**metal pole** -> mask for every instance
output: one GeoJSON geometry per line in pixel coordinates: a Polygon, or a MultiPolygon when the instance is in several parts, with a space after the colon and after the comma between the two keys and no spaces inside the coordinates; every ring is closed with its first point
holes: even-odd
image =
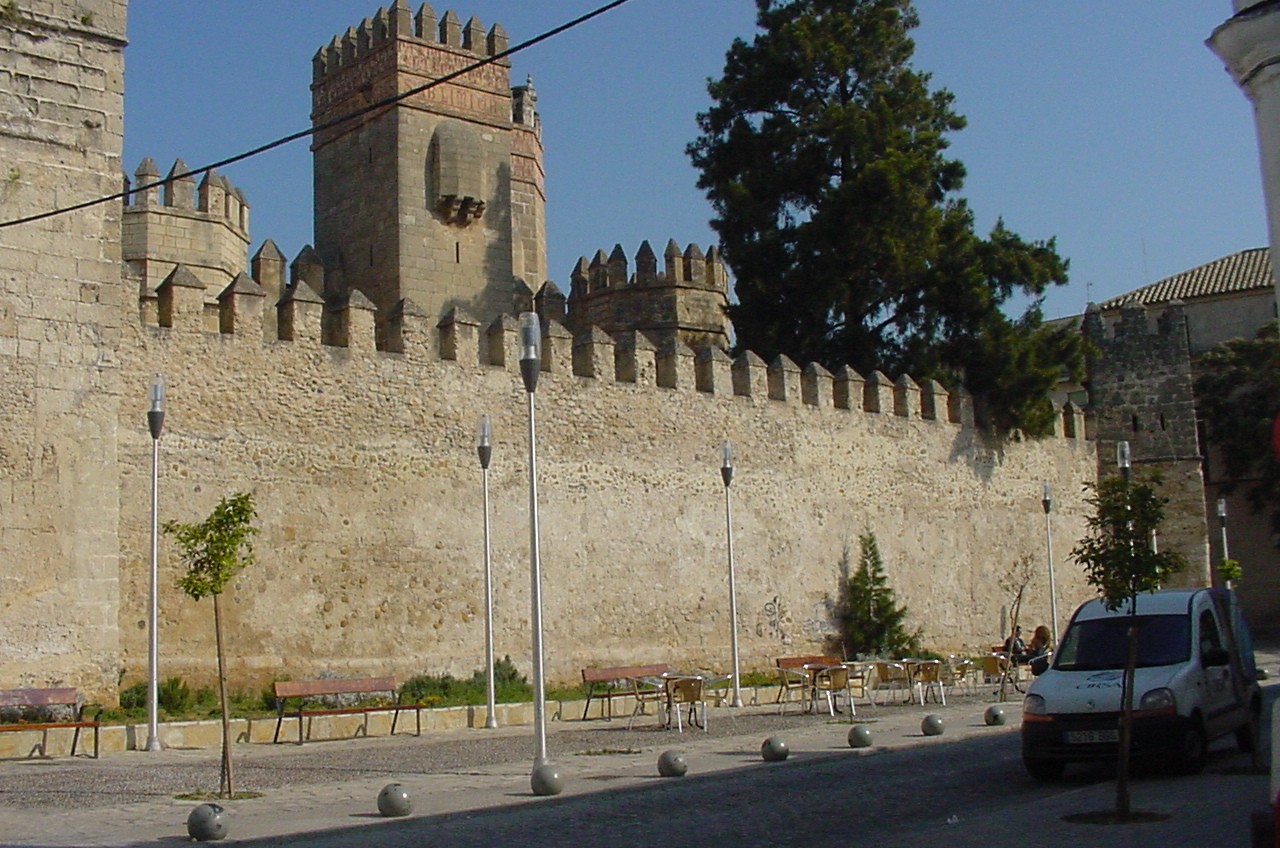
{"type": "Polygon", "coordinates": [[[160,751],[161,747],[158,736],[158,480],[159,438],[152,438],[151,490],[151,523],[148,628],[149,633],[148,652],[148,732],[145,751],[160,751]]]}
{"type": "Polygon", "coordinates": [[[733,707],[743,707],[740,684],[740,668],[737,623],[736,580],[732,528],[730,486],[726,484],[725,489],[726,524],[728,553],[730,613],[731,647],[733,674],[733,707]]]}
{"type": "Polygon", "coordinates": [[[1053,551],[1051,513],[1052,505],[1051,491],[1049,483],[1045,482],[1043,488],[1043,496],[1042,503],[1045,515],[1046,539],[1051,609],[1051,637],[1055,651],[1058,644],[1058,611],[1056,591],[1055,568],[1053,551]]]}
{"type": "MultiPolygon", "coordinates": [[[[1217,513],[1220,523],[1220,537],[1222,552],[1222,563],[1225,564],[1230,559],[1227,534],[1227,507],[1225,498],[1219,498],[1217,501],[1217,513]]],[[[1225,583],[1226,589],[1232,589],[1232,581],[1226,579],[1225,583]]]]}
{"type": "Polygon", "coordinates": [[[163,375],[156,375],[150,389],[150,403],[147,415],[148,425],[152,441],[151,484],[151,508],[148,627],[148,688],[147,692],[148,734],[144,750],[151,752],[162,750],[158,732],[158,539],[159,531],[158,488],[159,444],[163,426],[165,383],[163,375]]]}
{"type": "Polygon", "coordinates": [[[549,761],[547,754],[545,717],[545,695],[538,509],[535,399],[534,395],[541,366],[542,339],[540,321],[535,313],[527,312],[520,315],[520,364],[521,376],[528,398],[530,533],[531,628],[532,632],[535,744],[535,757],[531,777],[531,787],[536,795],[554,795],[562,792],[563,784],[558,771],[549,761]]]}
{"type": "Polygon", "coordinates": [[[484,512],[484,565],[485,611],[485,640],[487,683],[487,711],[486,728],[497,728],[494,662],[493,611],[493,592],[491,554],[491,541],[489,507],[488,469],[486,464],[482,471],[482,481],[484,512]]]}
{"type": "Polygon", "coordinates": [[[535,744],[535,768],[548,762],[547,752],[544,702],[545,696],[542,632],[542,616],[537,481],[536,434],[534,393],[528,391],[529,477],[530,512],[531,584],[531,620],[532,632],[535,744]]]}

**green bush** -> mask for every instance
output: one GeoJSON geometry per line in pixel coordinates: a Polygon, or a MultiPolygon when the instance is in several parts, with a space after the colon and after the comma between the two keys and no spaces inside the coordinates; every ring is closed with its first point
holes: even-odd
{"type": "MultiPolygon", "coordinates": [[[[468,681],[449,675],[418,675],[404,682],[399,690],[403,700],[433,706],[479,705],[485,703],[487,682],[484,670],[477,670],[468,681]]],[[[518,671],[508,656],[494,662],[495,702],[518,702],[531,700],[532,690],[525,677],[518,671]]]]}
{"type": "Polygon", "coordinates": [[[148,688],[147,681],[143,680],[135,683],[120,692],[119,698],[120,708],[124,710],[142,709],[146,708],[148,688]]]}

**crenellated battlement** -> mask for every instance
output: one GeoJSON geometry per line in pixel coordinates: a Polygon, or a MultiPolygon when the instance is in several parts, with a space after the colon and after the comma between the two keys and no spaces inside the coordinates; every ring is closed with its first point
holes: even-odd
{"type": "MultiPolygon", "coordinates": [[[[463,24],[458,14],[449,9],[439,17],[430,4],[424,3],[415,14],[406,0],[395,0],[390,7],[379,7],[373,18],[365,18],[356,26],[335,37],[313,56],[313,82],[319,82],[329,76],[361,62],[388,43],[402,40],[434,45],[480,57],[495,56],[508,49],[508,35],[501,25],[495,24],[487,30],[476,16],[472,16],[463,24]]],[[[497,60],[503,64],[510,64],[503,60],[497,60]]]]}
{"type": "Polygon", "coordinates": [[[571,298],[579,298],[602,291],[630,286],[643,287],[677,286],[699,288],[727,292],[728,272],[717,247],[713,245],[704,254],[696,243],[690,243],[683,251],[675,240],[671,239],[667,243],[663,256],[663,270],[659,271],[657,257],[649,241],[644,240],[635,255],[635,273],[630,272],[627,257],[621,245],[617,243],[609,254],[599,249],[590,262],[584,257],[580,257],[571,274],[571,298]]]}
{"type": "MultiPolygon", "coordinates": [[[[480,372],[495,369],[510,371],[517,382],[519,355],[518,324],[512,315],[501,315],[486,324],[456,307],[437,322],[406,298],[383,317],[374,303],[357,291],[339,301],[324,299],[305,278],[311,247],[304,248],[291,264],[293,278],[283,284],[283,263],[274,244],[268,241],[253,260],[254,277],[241,273],[216,295],[218,314],[216,334],[204,316],[206,301],[213,295],[187,267],[178,264],[157,288],[158,309],[149,324],[175,335],[246,335],[266,345],[287,344],[303,349],[345,349],[352,357],[396,356],[407,369],[437,362],[480,372]],[[374,327],[386,324],[395,335],[390,349],[376,343],[380,337],[374,327]],[[256,331],[266,321],[276,332],[264,335],[256,331]],[[274,305],[267,300],[276,290],[282,293],[274,305]]],[[[577,387],[617,385],[695,395],[867,415],[970,429],[974,427],[972,400],[964,391],[952,393],[935,380],[918,383],[905,373],[894,380],[877,371],[864,375],[845,365],[833,373],[814,362],[801,366],[782,355],[767,363],[749,350],[732,357],[716,346],[693,348],[675,337],[656,343],[643,333],[633,331],[611,334],[596,325],[575,332],[552,318],[543,322],[542,371],[550,381],[574,380],[577,387]]],[[[1069,402],[1059,409],[1056,436],[1070,439],[1084,439],[1083,412],[1069,402]]]]}
{"type": "MultiPolygon", "coordinates": [[[[138,186],[126,196],[122,218],[122,254],[132,276],[139,280],[144,312],[155,318],[157,288],[178,264],[183,266],[212,291],[220,291],[245,269],[249,242],[249,205],[243,193],[218,172],[210,170],[197,182],[182,159],[177,159],[163,179],[152,157],[145,157],[135,170],[132,185],[138,186]]],[[[211,308],[208,321],[216,319],[211,308]]]]}
{"type": "Polygon", "coordinates": [[[727,307],[728,273],[717,247],[711,246],[705,253],[694,242],[683,248],[672,238],[665,247],[660,271],[658,258],[647,239],[636,252],[634,273],[620,244],[609,254],[599,249],[590,262],[581,257],[572,272],[568,302],[569,324],[578,331],[597,325],[611,333],[633,330],[643,331],[659,342],[676,337],[692,347],[710,346],[728,347],[727,307]]]}
{"type": "Polygon", "coordinates": [[[136,168],[132,182],[125,176],[127,196],[125,200],[125,212],[159,208],[201,213],[247,236],[249,229],[249,205],[242,191],[215,170],[207,170],[198,184],[182,158],[176,159],[167,176],[162,179],[154,160],[146,156],[136,168]]]}

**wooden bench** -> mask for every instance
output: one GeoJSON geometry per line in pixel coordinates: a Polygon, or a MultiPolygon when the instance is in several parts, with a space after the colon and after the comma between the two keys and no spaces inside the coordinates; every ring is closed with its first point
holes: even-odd
{"type": "Polygon", "coordinates": [[[421,735],[421,703],[405,704],[400,696],[395,678],[387,676],[355,679],[323,679],[273,682],[273,687],[278,716],[273,742],[278,742],[283,720],[286,716],[298,718],[298,745],[304,742],[304,719],[311,716],[349,714],[364,714],[364,735],[368,736],[368,713],[393,709],[391,735],[395,734],[399,713],[406,710],[414,710],[417,724],[415,735],[421,735]],[[387,696],[394,702],[389,705],[359,706],[307,707],[307,701],[314,698],[341,695],[387,696]],[[297,710],[288,710],[287,706],[289,699],[298,699],[297,710]]]}
{"type": "Polygon", "coordinates": [[[583,682],[587,697],[582,720],[587,720],[589,708],[593,699],[602,700],[601,717],[607,720],[612,720],[612,699],[634,696],[633,680],[645,677],[657,677],[672,670],[668,664],[641,665],[600,668],[601,667],[582,668],[583,682]]]}
{"type": "Polygon", "coordinates": [[[64,721],[22,721],[0,724],[0,732],[42,731],[42,741],[37,747],[41,756],[46,756],[48,731],[52,729],[74,729],[71,756],[75,756],[81,729],[93,728],[94,744],[92,758],[99,757],[101,705],[91,719],[85,719],[86,706],[76,688],[20,688],[0,691],[0,708],[22,709],[48,707],[69,707],[72,711],[72,719],[64,721]]]}

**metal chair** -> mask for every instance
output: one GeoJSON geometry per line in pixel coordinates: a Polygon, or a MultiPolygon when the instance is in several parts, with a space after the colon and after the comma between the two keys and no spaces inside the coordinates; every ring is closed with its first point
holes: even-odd
{"type": "Polygon", "coordinates": [[[937,660],[923,660],[916,664],[914,671],[914,687],[920,704],[924,705],[930,692],[936,692],[937,698],[940,704],[946,706],[945,693],[942,681],[942,662],[937,660]]]}
{"type": "Polygon", "coordinates": [[[708,728],[707,705],[703,692],[704,686],[704,678],[697,676],[673,676],[665,679],[668,703],[668,727],[670,723],[670,715],[674,714],[678,732],[684,731],[681,716],[684,705],[689,705],[689,723],[694,726],[699,726],[706,732],[708,728]],[[701,722],[698,721],[698,709],[701,705],[701,722]]]}
{"type": "Polygon", "coordinates": [[[883,691],[892,691],[905,692],[909,700],[911,693],[911,688],[910,678],[906,668],[902,663],[889,661],[877,661],[874,665],[874,684],[870,689],[871,701],[873,705],[878,705],[876,694],[883,691]]]}
{"type": "Polygon", "coordinates": [[[829,714],[833,717],[836,713],[835,698],[838,693],[843,691],[851,716],[856,714],[850,689],[850,670],[843,664],[815,669],[813,696],[815,700],[819,693],[824,694],[828,704],[829,714]]]}

